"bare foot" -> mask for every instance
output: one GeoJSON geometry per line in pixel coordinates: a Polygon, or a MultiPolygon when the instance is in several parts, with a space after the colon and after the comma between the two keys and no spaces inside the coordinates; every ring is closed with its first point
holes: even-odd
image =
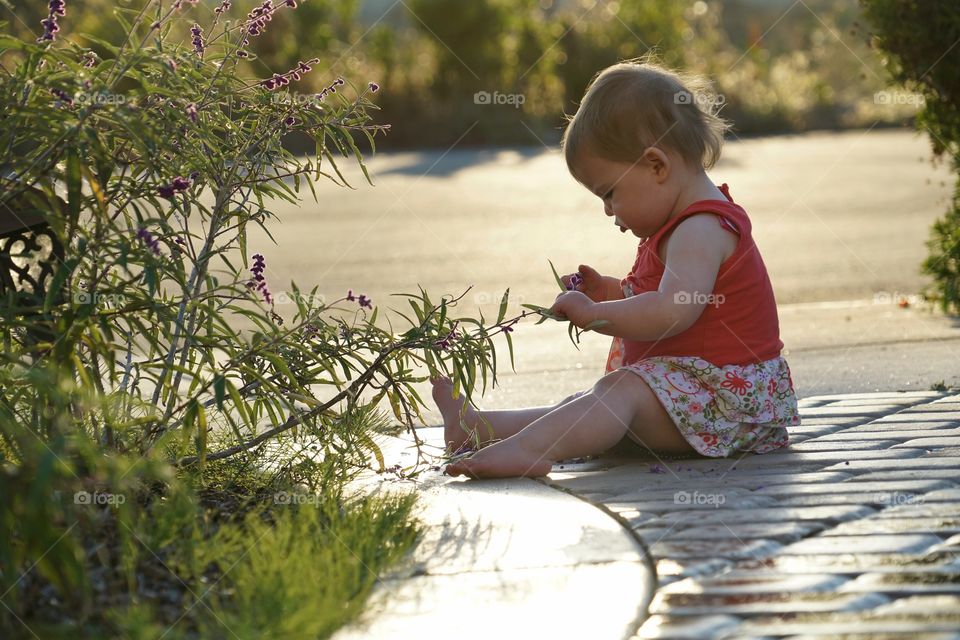
{"type": "Polygon", "coordinates": [[[541,455],[525,451],[514,443],[503,441],[487,447],[468,457],[446,466],[444,473],[453,476],[463,475],[473,478],[538,477],[547,475],[552,467],[552,462],[541,455]]]}
{"type": "Polygon", "coordinates": [[[439,377],[430,379],[433,386],[432,396],[440,411],[444,421],[444,441],[449,452],[456,453],[472,449],[474,444],[471,436],[480,420],[475,409],[468,404],[466,398],[463,394],[456,398],[453,397],[453,383],[448,377],[439,377]]]}

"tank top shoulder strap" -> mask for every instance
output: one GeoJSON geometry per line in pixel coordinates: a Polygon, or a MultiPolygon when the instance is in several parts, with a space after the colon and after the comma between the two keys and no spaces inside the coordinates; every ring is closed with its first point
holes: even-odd
{"type": "Polygon", "coordinates": [[[681,222],[689,217],[705,213],[711,213],[717,215],[728,227],[732,225],[734,231],[739,234],[750,230],[749,220],[742,208],[733,201],[729,194],[729,189],[725,183],[719,186],[719,188],[727,200],[701,200],[693,203],[683,210],[654,234],[651,238],[656,244],[665,236],[670,234],[681,222]]]}

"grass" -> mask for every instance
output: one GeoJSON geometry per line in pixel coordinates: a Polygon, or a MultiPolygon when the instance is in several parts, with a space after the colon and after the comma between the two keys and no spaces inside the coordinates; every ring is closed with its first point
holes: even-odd
{"type": "Polygon", "coordinates": [[[10,618],[6,630],[0,623],[0,637],[85,638],[119,637],[173,640],[183,638],[326,638],[361,612],[378,576],[412,549],[420,529],[412,516],[415,494],[344,495],[344,484],[320,471],[316,493],[278,480],[239,461],[226,461],[197,472],[183,473],[175,480],[126,502],[123,509],[99,505],[79,505],[74,533],[85,558],[87,581],[75,602],[45,601],[43,595],[53,592],[41,575],[28,571],[18,584],[22,623],[10,618]]]}

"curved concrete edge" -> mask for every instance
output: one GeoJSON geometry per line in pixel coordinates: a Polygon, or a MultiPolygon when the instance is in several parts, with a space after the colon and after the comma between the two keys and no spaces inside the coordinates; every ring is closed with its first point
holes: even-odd
{"type": "Polygon", "coordinates": [[[651,558],[629,529],[596,506],[543,483],[526,479],[475,481],[449,478],[434,472],[418,483],[380,484],[379,490],[417,491],[419,498],[418,516],[425,530],[410,556],[399,567],[379,580],[361,617],[333,635],[334,640],[352,640],[395,637],[448,638],[452,632],[459,638],[517,637],[528,633],[535,637],[631,638],[645,619],[656,581],[651,558]]]}

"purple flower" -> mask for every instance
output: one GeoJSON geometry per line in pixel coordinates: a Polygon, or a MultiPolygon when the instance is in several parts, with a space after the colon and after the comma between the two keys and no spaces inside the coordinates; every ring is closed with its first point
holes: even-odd
{"type": "Polygon", "coordinates": [[[375,93],[379,91],[380,87],[377,83],[373,82],[369,82],[368,87],[371,93],[375,93]]]}
{"type": "Polygon", "coordinates": [[[353,294],[352,290],[348,290],[348,295],[347,293],[346,299],[349,301],[355,301],[356,299],[354,295],[353,294]]]}
{"type": "Polygon", "coordinates": [[[262,254],[256,253],[252,257],[254,263],[250,270],[254,277],[253,280],[247,282],[248,288],[256,288],[261,294],[265,302],[272,306],[274,301],[267,284],[266,279],[263,273],[265,269],[265,259],[262,254]]]}
{"type": "Polygon", "coordinates": [[[35,40],[38,42],[55,41],[56,35],[60,28],[57,22],[58,17],[65,16],[65,0],[50,0],[48,4],[48,17],[40,21],[44,28],[44,33],[35,40]]]}
{"type": "Polygon", "coordinates": [[[578,273],[576,273],[571,276],[570,281],[566,288],[571,291],[577,290],[577,287],[583,283],[583,277],[578,273]]]}
{"type": "Polygon", "coordinates": [[[339,78],[325,88],[318,94],[316,94],[317,101],[323,101],[328,93],[336,93],[337,91],[336,87],[345,83],[345,81],[341,78],[339,78]]]}
{"type": "Polygon", "coordinates": [[[314,65],[320,62],[319,58],[314,58],[306,62],[299,61],[298,66],[282,74],[274,74],[271,78],[261,81],[261,86],[269,90],[272,90],[289,84],[290,80],[299,81],[303,75],[310,71],[314,65]]]}
{"type": "Polygon", "coordinates": [[[147,245],[155,255],[160,256],[161,254],[158,240],[148,231],[143,227],[139,227],[136,237],[147,245]]]}
{"type": "Polygon", "coordinates": [[[95,66],[97,62],[98,58],[97,54],[93,51],[87,51],[83,57],[83,66],[86,68],[91,68],[95,66]]]}
{"type": "Polygon", "coordinates": [[[272,13],[275,9],[272,4],[272,0],[265,0],[259,7],[255,7],[247,16],[248,20],[247,25],[247,33],[254,36],[258,35],[264,31],[267,22],[272,21],[272,13]]]}
{"type": "Polygon", "coordinates": [[[373,306],[371,300],[365,296],[366,295],[361,294],[357,301],[361,308],[371,308],[371,310],[373,306]]]}
{"type": "Polygon", "coordinates": [[[185,190],[191,186],[191,180],[178,175],[171,183],[162,186],[158,188],[158,194],[162,197],[171,198],[176,194],[185,190]]]}
{"type": "Polygon", "coordinates": [[[232,3],[228,0],[222,0],[219,6],[215,9],[215,13],[219,16],[222,13],[230,9],[232,3]]]}
{"type": "Polygon", "coordinates": [[[189,103],[185,108],[185,112],[192,122],[197,122],[197,118],[198,118],[196,106],[194,103],[189,103]]]}
{"type": "Polygon", "coordinates": [[[289,116],[284,120],[284,124],[288,126],[293,126],[297,122],[295,118],[293,116],[289,116]]]}
{"type": "Polygon", "coordinates": [[[196,54],[202,57],[205,48],[203,40],[201,27],[195,23],[190,29],[192,36],[192,43],[196,54]]]}
{"type": "Polygon", "coordinates": [[[60,101],[69,105],[73,105],[73,100],[71,95],[60,89],[56,88],[49,89],[53,95],[60,101]]]}

